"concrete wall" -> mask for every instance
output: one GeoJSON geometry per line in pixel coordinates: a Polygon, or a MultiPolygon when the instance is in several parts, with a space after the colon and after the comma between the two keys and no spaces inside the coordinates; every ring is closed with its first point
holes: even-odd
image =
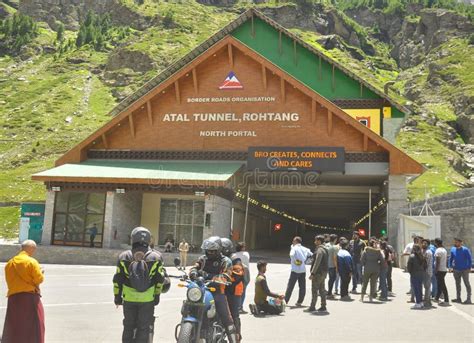
{"type": "Polygon", "coordinates": [[[143,193],[142,205],[141,222],[141,226],[149,229],[153,237],[154,244],[157,244],[158,240],[159,228],[160,210],[161,200],[160,194],[154,193],[143,193]]]}
{"type": "Polygon", "coordinates": [[[229,238],[230,237],[231,219],[231,214],[232,202],[223,198],[213,195],[206,197],[205,202],[205,214],[210,214],[211,218],[210,225],[204,227],[203,237],[204,239],[211,236],[216,235],[229,238]]]}
{"type": "Polygon", "coordinates": [[[113,198],[112,214],[111,223],[111,233],[113,238],[108,246],[104,246],[104,248],[120,248],[123,244],[130,245],[130,233],[135,227],[140,226],[141,220],[142,193],[129,192],[131,193],[120,194],[114,193],[113,198]]]}
{"type": "Polygon", "coordinates": [[[387,224],[388,236],[390,244],[394,247],[396,251],[399,251],[398,242],[399,214],[404,213],[407,206],[407,198],[406,177],[403,175],[389,175],[387,197],[388,195],[387,214],[388,222],[387,224]]]}
{"type": "Polygon", "coordinates": [[[51,245],[52,240],[54,209],[56,192],[51,191],[47,191],[46,194],[45,208],[45,212],[43,228],[41,244],[44,245],[51,245]]]}

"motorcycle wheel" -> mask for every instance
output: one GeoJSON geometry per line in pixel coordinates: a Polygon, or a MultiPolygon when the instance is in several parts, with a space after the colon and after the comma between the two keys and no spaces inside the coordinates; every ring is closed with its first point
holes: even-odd
{"type": "Polygon", "coordinates": [[[193,323],[187,322],[182,324],[180,330],[178,338],[177,343],[190,343],[195,341],[194,332],[194,327],[193,323]]]}

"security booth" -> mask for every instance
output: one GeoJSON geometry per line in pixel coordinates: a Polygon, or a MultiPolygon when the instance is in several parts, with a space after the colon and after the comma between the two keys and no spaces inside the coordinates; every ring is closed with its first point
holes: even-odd
{"type": "Polygon", "coordinates": [[[396,241],[399,212],[406,207],[406,177],[421,174],[423,167],[383,137],[390,137],[408,111],[389,96],[356,76],[345,67],[324,55],[254,9],[243,14],[205,42],[176,62],[123,101],[111,113],[111,120],[57,160],[54,168],[33,175],[33,179],[44,182],[48,189],[43,244],[88,246],[91,226],[98,228],[93,247],[117,248],[128,243],[131,230],[137,226],[145,226],[152,232],[154,245],[162,245],[169,240],[176,245],[183,237],[194,246],[199,246],[203,238],[218,235],[246,241],[250,248],[275,248],[286,244],[294,233],[311,236],[316,231],[350,234],[355,224],[374,226],[373,234],[379,234],[384,227],[392,241],[396,241]],[[280,230],[274,230],[274,223],[281,223],[280,230]]]}
{"type": "Polygon", "coordinates": [[[20,243],[28,239],[34,240],[37,243],[41,243],[42,239],[43,225],[44,223],[45,205],[43,202],[22,202],[20,209],[20,226],[19,239],[20,243]]]}

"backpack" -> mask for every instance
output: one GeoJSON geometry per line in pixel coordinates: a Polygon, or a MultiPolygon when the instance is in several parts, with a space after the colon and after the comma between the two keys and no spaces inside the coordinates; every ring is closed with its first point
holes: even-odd
{"type": "Polygon", "coordinates": [[[133,258],[128,268],[130,284],[132,288],[133,288],[139,292],[144,292],[149,289],[152,285],[151,286],[151,281],[149,275],[149,269],[148,265],[145,260],[146,254],[141,251],[137,251],[133,253],[133,258]]]}

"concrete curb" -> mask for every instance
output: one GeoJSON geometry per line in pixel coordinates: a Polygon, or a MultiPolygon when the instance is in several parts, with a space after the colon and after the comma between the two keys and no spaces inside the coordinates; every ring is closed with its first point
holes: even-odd
{"type": "MultiPolygon", "coordinates": [[[[92,248],[80,247],[52,246],[43,246],[39,245],[35,257],[41,264],[58,264],[81,265],[105,265],[112,266],[116,265],[118,256],[123,250],[115,249],[92,248]]],[[[6,262],[14,256],[20,251],[20,244],[0,244],[0,262],[6,262]]],[[[173,259],[180,255],[177,253],[166,253],[162,252],[165,266],[174,266],[173,259]]],[[[188,266],[199,257],[199,254],[188,254],[188,266]]]]}

